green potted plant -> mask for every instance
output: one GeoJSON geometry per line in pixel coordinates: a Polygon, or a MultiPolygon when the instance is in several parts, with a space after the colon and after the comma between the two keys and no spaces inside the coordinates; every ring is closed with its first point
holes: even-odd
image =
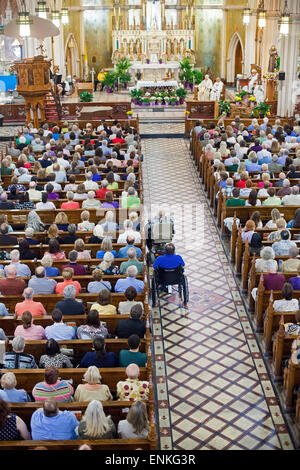
{"type": "Polygon", "coordinates": [[[270,112],[271,106],[264,102],[262,102],[253,108],[253,112],[256,117],[264,118],[266,115],[270,115],[270,112]]]}
{"type": "Polygon", "coordinates": [[[93,101],[93,94],[87,91],[84,91],[80,93],[80,101],[83,102],[89,102],[93,101]]]}
{"type": "Polygon", "coordinates": [[[131,78],[131,77],[130,73],[126,72],[123,72],[119,74],[118,79],[119,77],[119,82],[125,90],[127,87],[128,82],[130,82],[131,78]]]}
{"type": "Polygon", "coordinates": [[[193,70],[193,76],[195,84],[197,84],[197,85],[201,83],[203,79],[203,75],[202,71],[197,70],[193,70]]]}
{"type": "Polygon", "coordinates": [[[181,72],[179,73],[179,77],[182,82],[184,82],[184,86],[185,88],[189,88],[192,84],[193,86],[193,73],[189,58],[184,58],[180,63],[180,68],[181,72]]]}
{"type": "Polygon", "coordinates": [[[231,105],[229,101],[221,100],[219,102],[219,115],[226,113],[226,116],[229,116],[231,112],[231,108],[230,105],[231,105]]]}
{"type": "Polygon", "coordinates": [[[138,89],[134,89],[132,90],[131,91],[131,97],[136,105],[137,105],[141,104],[142,94],[142,90],[138,89]]]}
{"type": "Polygon", "coordinates": [[[108,93],[112,93],[117,79],[117,75],[116,72],[112,71],[106,74],[104,81],[104,86],[105,86],[108,93]]]}
{"type": "Polygon", "coordinates": [[[179,99],[179,104],[183,104],[184,102],[185,97],[186,99],[187,94],[187,90],[184,88],[178,88],[175,93],[176,93],[176,94],[179,99]]]}

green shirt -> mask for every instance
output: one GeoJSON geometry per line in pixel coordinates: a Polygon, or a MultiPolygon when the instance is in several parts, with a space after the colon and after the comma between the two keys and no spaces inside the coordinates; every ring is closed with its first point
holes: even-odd
{"type": "Polygon", "coordinates": [[[6,167],[2,166],[1,169],[1,175],[11,175],[12,173],[12,168],[8,167],[6,167]]]}
{"type": "Polygon", "coordinates": [[[114,190],[118,189],[118,184],[117,182],[113,182],[113,183],[107,185],[107,189],[114,190]]]}
{"type": "Polygon", "coordinates": [[[120,351],[119,360],[119,366],[122,367],[127,367],[128,365],[133,363],[138,365],[140,367],[144,367],[147,361],[147,355],[144,353],[138,352],[134,352],[127,350],[122,350],[120,351]]]}
{"type": "Polygon", "coordinates": [[[120,266],[120,274],[126,274],[126,271],[128,267],[133,265],[137,267],[138,271],[138,274],[142,274],[143,270],[143,263],[137,260],[133,259],[125,262],[122,262],[120,266]]]}
{"type": "Polygon", "coordinates": [[[273,196],[274,197],[269,197],[263,202],[263,206],[274,206],[281,205],[281,199],[279,197],[273,196]]]}
{"type": "Polygon", "coordinates": [[[122,208],[127,208],[138,207],[140,204],[140,198],[137,197],[132,195],[133,196],[129,195],[131,196],[127,196],[127,198],[123,198],[122,201],[122,208]]]}
{"type": "Polygon", "coordinates": [[[243,199],[237,198],[233,198],[231,199],[227,199],[226,202],[226,206],[232,207],[239,206],[245,206],[245,200],[243,199]]]}

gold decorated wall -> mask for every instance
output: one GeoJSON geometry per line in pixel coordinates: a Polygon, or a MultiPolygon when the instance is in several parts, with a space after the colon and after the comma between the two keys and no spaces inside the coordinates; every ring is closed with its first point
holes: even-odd
{"type": "MultiPolygon", "coordinates": [[[[222,20],[223,16],[222,9],[212,9],[198,8],[196,10],[195,25],[195,42],[196,62],[196,66],[204,68],[205,70],[209,67],[213,70],[216,75],[220,75],[221,69],[221,57],[222,49],[221,45],[222,37],[222,20]]],[[[195,5],[223,5],[223,0],[196,0],[195,5]]]]}
{"type": "MultiPolygon", "coordinates": [[[[235,33],[239,35],[242,45],[242,51],[244,51],[245,43],[245,26],[243,23],[243,12],[241,9],[237,10],[231,9],[227,9],[225,18],[226,32],[226,59],[228,56],[228,49],[232,38],[235,33]]],[[[241,6],[246,5],[247,2],[244,0],[225,0],[224,6],[241,6]]],[[[227,64],[227,60],[225,63],[227,64]]]]}
{"type": "Polygon", "coordinates": [[[98,72],[102,67],[107,68],[112,67],[111,59],[112,51],[112,42],[111,11],[104,9],[95,11],[89,10],[85,10],[83,13],[83,19],[88,59],[88,63],[90,70],[92,67],[98,72]]]}
{"type": "MultiPolygon", "coordinates": [[[[64,25],[64,46],[66,49],[66,43],[70,34],[74,36],[78,49],[79,58],[81,58],[84,53],[81,47],[81,36],[80,31],[81,15],[81,11],[74,11],[70,9],[70,7],[81,7],[81,0],[63,0],[63,6],[69,8],[69,23],[68,25],[64,25]]],[[[81,72],[81,66],[80,69],[81,72]]]]}

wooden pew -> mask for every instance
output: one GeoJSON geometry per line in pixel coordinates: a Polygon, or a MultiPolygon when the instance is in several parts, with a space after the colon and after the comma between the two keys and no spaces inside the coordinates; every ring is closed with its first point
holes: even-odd
{"type": "MultiPolygon", "coordinates": [[[[44,373],[45,369],[10,369],[9,371],[14,373],[17,380],[18,388],[22,388],[30,393],[36,384],[44,381],[44,373]]],[[[102,383],[107,385],[110,390],[116,390],[117,384],[119,381],[126,380],[126,374],[125,372],[126,368],[117,367],[113,368],[107,368],[99,369],[102,379],[102,383]]],[[[81,383],[83,376],[87,369],[83,368],[68,368],[64,369],[59,369],[59,379],[66,380],[73,379],[72,385],[74,389],[81,383]]],[[[140,380],[148,380],[148,373],[146,367],[140,367],[140,380]]],[[[3,373],[7,372],[7,369],[1,369],[2,374],[3,373]]]]}
{"type": "Polygon", "coordinates": [[[275,382],[282,379],[283,372],[283,360],[289,358],[291,354],[291,349],[293,341],[300,337],[297,335],[286,335],[284,325],[285,321],[283,315],[280,320],[279,326],[278,330],[274,334],[273,348],[272,363],[272,368],[275,382]]]}
{"type": "MultiPolygon", "coordinates": [[[[45,308],[48,313],[52,311],[55,307],[56,303],[63,299],[63,295],[51,294],[45,295],[34,295],[34,301],[41,302],[45,308]]],[[[25,299],[21,296],[0,296],[0,302],[4,301],[8,311],[14,313],[16,303],[22,302],[25,299]]],[[[83,293],[79,293],[76,297],[76,299],[81,299],[86,308],[87,302],[96,302],[98,298],[98,294],[83,293]]],[[[120,301],[126,301],[126,296],[122,293],[112,293],[111,298],[111,304],[118,307],[120,301]]],[[[138,301],[145,302],[145,294],[139,292],[135,300],[138,301]]],[[[64,320],[67,321],[66,315],[64,320]]]]}
{"type": "MultiPolygon", "coordinates": [[[[114,314],[116,315],[99,315],[100,320],[102,324],[106,325],[110,333],[114,336],[116,327],[119,321],[125,319],[127,319],[131,316],[127,315],[114,314]]],[[[11,316],[7,316],[5,317],[0,317],[0,326],[5,332],[7,336],[13,336],[15,330],[18,325],[22,325],[22,320],[19,318],[15,318],[11,316]]],[[[79,315],[75,316],[67,316],[63,318],[65,323],[74,324],[78,327],[86,322],[86,315],[79,315]]],[[[34,317],[33,321],[35,325],[40,325],[44,328],[53,324],[52,316],[48,315],[43,317],[34,317]]]]}
{"type": "MultiPolygon", "coordinates": [[[[74,365],[78,365],[84,354],[93,350],[93,340],[81,340],[77,339],[73,340],[57,341],[61,348],[73,350],[73,358],[75,359],[70,358],[74,365]]],[[[34,356],[37,364],[39,363],[40,358],[45,352],[45,347],[48,340],[32,340],[30,341],[26,341],[25,346],[25,352],[34,356]]],[[[127,339],[106,339],[105,341],[106,351],[115,353],[119,356],[121,349],[128,349],[128,343],[127,339]]],[[[146,343],[144,339],[141,339],[140,352],[146,352],[146,343]]],[[[12,345],[10,341],[7,346],[7,351],[12,351],[12,345]]]]}

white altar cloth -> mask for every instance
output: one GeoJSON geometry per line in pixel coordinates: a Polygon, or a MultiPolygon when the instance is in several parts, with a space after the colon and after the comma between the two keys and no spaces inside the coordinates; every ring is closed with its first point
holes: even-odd
{"type": "Polygon", "coordinates": [[[138,81],[135,88],[139,89],[143,88],[160,87],[173,87],[178,88],[178,82],[175,80],[170,80],[166,81],[160,80],[162,81],[156,81],[156,82],[152,80],[150,81],[145,81],[139,80],[141,81],[138,81]]]}

